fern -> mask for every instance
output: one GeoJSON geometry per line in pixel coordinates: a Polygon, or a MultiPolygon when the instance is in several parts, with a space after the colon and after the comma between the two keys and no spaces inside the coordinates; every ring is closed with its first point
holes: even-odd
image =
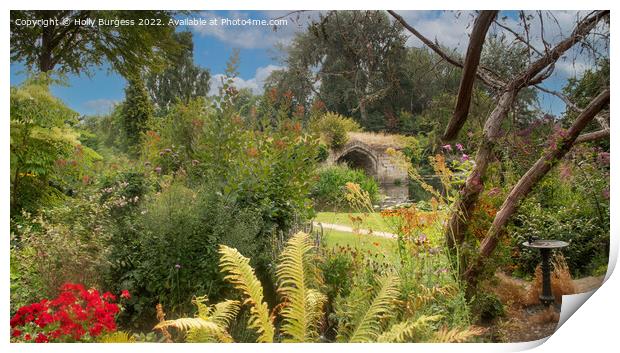
{"type": "Polygon", "coordinates": [[[186,340],[189,342],[233,342],[232,338],[227,331],[227,327],[236,316],[239,311],[239,302],[233,300],[229,300],[210,306],[206,305],[207,297],[196,297],[192,302],[198,307],[198,312],[197,317],[191,318],[181,318],[174,320],[163,320],[153,328],[162,330],[168,327],[173,327],[187,332],[186,340]]]}
{"type": "Polygon", "coordinates": [[[348,342],[374,342],[382,331],[380,320],[383,315],[389,314],[393,307],[393,303],[397,298],[399,294],[399,277],[395,274],[390,274],[379,279],[380,289],[372,300],[370,305],[367,310],[363,313],[361,318],[355,326],[348,342]]]}
{"type": "Polygon", "coordinates": [[[232,342],[232,339],[225,329],[213,322],[199,317],[193,318],[181,318],[174,320],[168,320],[161,322],[153,328],[156,329],[160,329],[166,327],[174,327],[182,331],[188,331],[187,340],[190,342],[232,342]],[[198,339],[195,337],[201,337],[198,339]]]}
{"type": "Polygon", "coordinates": [[[383,333],[377,338],[377,342],[385,342],[398,343],[411,342],[415,334],[428,328],[428,323],[437,321],[441,319],[442,315],[435,315],[431,316],[422,316],[415,320],[411,321],[407,321],[392,325],[392,327],[387,331],[383,333]]]}
{"type": "Polygon", "coordinates": [[[286,304],[282,310],[283,322],[281,329],[282,333],[288,336],[284,341],[293,342],[306,342],[314,340],[318,335],[316,331],[318,321],[321,316],[323,306],[327,299],[322,293],[309,288],[310,277],[308,267],[308,258],[313,246],[307,235],[300,231],[292,237],[283,251],[276,272],[279,282],[278,290],[284,297],[286,304]]]}
{"type": "Polygon", "coordinates": [[[464,329],[455,328],[451,329],[444,327],[434,334],[431,342],[452,343],[458,343],[467,341],[473,337],[478,336],[484,333],[486,331],[482,328],[473,326],[468,328],[464,329]]]}
{"type": "Polygon", "coordinates": [[[274,327],[270,319],[267,304],[263,302],[263,289],[253,270],[249,264],[249,259],[241,255],[237,250],[224,245],[220,245],[219,253],[221,254],[220,267],[222,271],[229,274],[224,278],[228,280],[247,297],[243,303],[251,305],[250,312],[249,327],[255,329],[259,335],[258,341],[268,343],[273,342],[274,332],[274,327]]]}
{"type": "Polygon", "coordinates": [[[115,331],[117,332],[108,333],[99,337],[97,340],[100,343],[135,343],[136,339],[128,333],[123,331],[115,331]]]}
{"type": "Polygon", "coordinates": [[[239,302],[234,300],[226,300],[226,301],[215,304],[210,311],[209,319],[222,327],[226,327],[230,325],[237,315],[240,309],[239,302]]]}

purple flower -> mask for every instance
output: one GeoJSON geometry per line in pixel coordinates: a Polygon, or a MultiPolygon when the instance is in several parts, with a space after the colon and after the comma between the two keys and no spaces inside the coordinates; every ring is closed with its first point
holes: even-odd
{"type": "Polygon", "coordinates": [[[161,174],[162,168],[158,166],[159,167],[154,168],[154,171],[159,174],[160,172],[161,174]]]}
{"type": "Polygon", "coordinates": [[[610,159],[610,153],[608,152],[602,152],[598,154],[597,158],[598,162],[604,165],[609,165],[610,159]]]}
{"type": "Polygon", "coordinates": [[[175,264],[175,269],[177,269],[177,270],[181,268],[181,265],[179,264],[175,264]]]}
{"type": "Polygon", "coordinates": [[[469,156],[467,154],[463,154],[461,157],[461,161],[463,162],[469,160],[469,156]]]}
{"type": "Polygon", "coordinates": [[[148,161],[147,161],[143,164],[146,166],[150,166],[152,164],[148,161]]]}
{"type": "Polygon", "coordinates": [[[418,238],[418,242],[421,243],[423,243],[427,241],[427,237],[423,232],[418,238]]]}
{"type": "Polygon", "coordinates": [[[447,151],[452,151],[452,146],[449,144],[445,144],[447,145],[443,145],[442,148],[447,151]]]}
{"type": "Polygon", "coordinates": [[[463,151],[463,149],[464,149],[462,144],[458,143],[457,142],[456,147],[459,151],[463,151]]]}
{"type": "Polygon", "coordinates": [[[604,198],[609,199],[610,193],[608,188],[607,188],[603,190],[602,193],[604,198]]]}

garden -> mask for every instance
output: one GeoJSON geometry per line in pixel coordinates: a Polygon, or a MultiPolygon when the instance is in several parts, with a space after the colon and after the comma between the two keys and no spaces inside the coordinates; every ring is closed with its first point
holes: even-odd
{"type": "MultiPolygon", "coordinates": [[[[11,11],[10,172],[10,330],[11,343],[80,342],[115,343],[217,343],[524,342],[551,336],[559,319],[562,296],[598,288],[607,270],[610,243],[609,10],[563,14],[571,20],[553,24],[557,11],[474,11],[464,15],[468,34],[461,50],[421,34],[407,11],[326,11],[311,13],[289,41],[279,46],[281,63],[256,89],[242,87],[244,60],[253,61],[250,51],[229,50],[220,74],[199,59],[206,39],[196,30],[169,21],[202,15],[187,11],[28,11],[11,11]],[[77,96],[103,74],[116,76],[123,86],[122,99],[103,112],[80,113],[73,100],[60,98],[68,92],[77,96]],[[561,240],[566,246],[550,253],[551,293],[546,293],[540,251],[527,246],[543,240],[561,240]],[[114,26],[113,20],[139,21],[144,18],[157,19],[163,26],[114,26]],[[561,73],[567,58],[589,64],[576,75],[561,73]],[[21,26],[44,17],[68,21],[66,26],[21,26]],[[96,30],[78,24],[86,19],[105,20],[96,30]],[[402,201],[386,194],[390,186],[404,194],[402,201]],[[560,107],[550,112],[545,105],[553,98],[560,107]],[[555,26],[556,35],[533,29],[555,26]]],[[[298,11],[282,17],[300,21],[308,12],[298,11]]]]}

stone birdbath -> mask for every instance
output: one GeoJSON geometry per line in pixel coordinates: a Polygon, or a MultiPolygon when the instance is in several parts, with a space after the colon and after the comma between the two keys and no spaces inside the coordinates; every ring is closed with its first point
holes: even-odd
{"type": "Polygon", "coordinates": [[[552,250],[562,248],[568,246],[570,243],[558,240],[547,240],[531,239],[524,242],[521,245],[532,248],[539,249],[542,257],[542,274],[543,278],[542,285],[542,293],[539,298],[542,304],[548,307],[554,302],[554,297],[551,288],[551,263],[550,259],[552,250]]]}

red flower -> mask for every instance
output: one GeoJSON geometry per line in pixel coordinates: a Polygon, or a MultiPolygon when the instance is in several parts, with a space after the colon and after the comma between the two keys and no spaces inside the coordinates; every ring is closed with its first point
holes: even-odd
{"type": "Polygon", "coordinates": [[[131,296],[128,290],[122,290],[121,293],[120,297],[126,299],[130,299],[131,297],[131,296]]]}
{"type": "Polygon", "coordinates": [[[13,331],[11,336],[13,337],[17,337],[21,336],[22,333],[23,332],[17,329],[16,329],[14,330],[13,331]]]}
{"type": "Polygon", "coordinates": [[[112,301],[116,300],[116,296],[114,295],[109,292],[105,292],[102,296],[102,297],[104,300],[108,300],[112,301]]]}
{"type": "Polygon", "coordinates": [[[24,337],[25,340],[27,341],[31,340],[31,338],[30,334],[26,334],[24,337]]]}
{"type": "Polygon", "coordinates": [[[35,341],[37,343],[44,343],[49,342],[49,340],[47,336],[44,334],[40,333],[36,336],[35,341]]]}

